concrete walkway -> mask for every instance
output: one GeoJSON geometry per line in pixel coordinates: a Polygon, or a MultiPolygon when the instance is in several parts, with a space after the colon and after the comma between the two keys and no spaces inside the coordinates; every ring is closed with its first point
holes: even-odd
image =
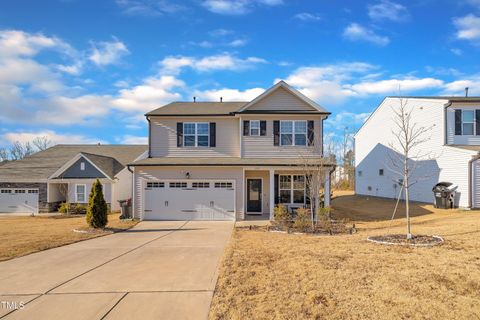
{"type": "Polygon", "coordinates": [[[233,222],[167,221],[140,222],[135,228],[128,231],[48,250],[0,263],[0,319],[180,319],[207,319],[210,304],[218,274],[218,268],[225,246],[230,238],[233,226],[233,222]]]}

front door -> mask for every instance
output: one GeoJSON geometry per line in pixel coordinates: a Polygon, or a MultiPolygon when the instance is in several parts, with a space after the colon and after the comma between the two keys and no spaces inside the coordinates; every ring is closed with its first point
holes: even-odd
{"type": "Polygon", "coordinates": [[[247,179],[247,212],[250,213],[262,213],[262,180],[260,179],[247,179]]]}

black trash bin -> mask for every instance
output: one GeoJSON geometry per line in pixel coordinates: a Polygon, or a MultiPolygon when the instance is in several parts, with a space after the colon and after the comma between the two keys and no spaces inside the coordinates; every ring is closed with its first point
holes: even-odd
{"type": "Polygon", "coordinates": [[[128,200],[118,200],[119,203],[121,208],[121,212],[120,219],[130,219],[132,218],[131,211],[131,199],[126,199],[128,200]]]}
{"type": "Polygon", "coordinates": [[[455,194],[457,187],[452,184],[454,183],[446,182],[439,182],[433,187],[432,192],[433,190],[435,200],[434,203],[435,208],[450,209],[454,207],[455,194]]]}

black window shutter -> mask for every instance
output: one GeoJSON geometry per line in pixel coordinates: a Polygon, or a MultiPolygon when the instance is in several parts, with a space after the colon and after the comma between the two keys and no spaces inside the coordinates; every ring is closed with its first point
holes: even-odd
{"type": "Polygon", "coordinates": [[[478,110],[475,110],[475,114],[476,128],[476,135],[480,135],[480,110],[476,109],[478,110]]]}
{"type": "Polygon", "coordinates": [[[455,110],[455,135],[462,135],[462,122],[461,124],[462,118],[462,110],[455,110]]]}
{"type": "Polygon", "coordinates": [[[250,131],[249,133],[250,121],[248,120],[244,120],[243,123],[243,135],[245,136],[249,136],[250,131]]]}
{"type": "Polygon", "coordinates": [[[274,198],[275,204],[278,204],[279,202],[279,176],[278,174],[274,174],[274,194],[275,192],[274,198]]]}
{"type": "Polygon", "coordinates": [[[216,147],[216,123],[212,122],[209,124],[210,138],[210,147],[216,147]]]}
{"type": "Polygon", "coordinates": [[[274,142],[274,146],[279,146],[280,138],[280,121],[278,120],[274,120],[273,123],[273,128],[274,142]]]}
{"type": "Polygon", "coordinates": [[[313,146],[314,144],[314,122],[313,120],[309,120],[308,123],[308,146],[313,146]]]}
{"type": "Polygon", "coordinates": [[[183,145],[183,123],[181,122],[177,122],[177,147],[182,147],[183,145]]]}
{"type": "Polygon", "coordinates": [[[263,121],[260,121],[260,135],[262,136],[266,136],[266,126],[267,124],[265,120],[261,120],[263,121]]]}

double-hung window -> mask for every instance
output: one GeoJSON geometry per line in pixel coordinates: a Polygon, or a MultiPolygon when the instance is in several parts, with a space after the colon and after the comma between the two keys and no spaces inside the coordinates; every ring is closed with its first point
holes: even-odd
{"type": "Polygon", "coordinates": [[[79,203],[85,203],[86,201],[86,185],[84,184],[76,184],[75,187],[76,202],[79,203]]]}
{"type": "Polygon", "coordinates": [[[462,113],[462,134],[465,135],[474,135],[475,111],[473,110],[463,110],[462,113]]]}
{"type": "Polygon", "coordinates": [[[184,146],[201,147],[209,147],[209,123],[197,122],[199,123],[184,123],[183,126],[184,146]]]}
{"type": "Polygon", "coordinates": [[[279,175],[279,202],[284,203],[305,204],[305,189],[306,183],[304,175],[279,175]]]}
{"type": "Polygon", "coordinates": [[[280,121],[280,144],[283,146],[307,146],[307,121],[303,120],[298,121],[280,121]]]}
{"type": "Polygon", "coordinates": [[[260,121],[258,120],[250,120],[250,136],[259,136],[260,134],[260,121]]]}

